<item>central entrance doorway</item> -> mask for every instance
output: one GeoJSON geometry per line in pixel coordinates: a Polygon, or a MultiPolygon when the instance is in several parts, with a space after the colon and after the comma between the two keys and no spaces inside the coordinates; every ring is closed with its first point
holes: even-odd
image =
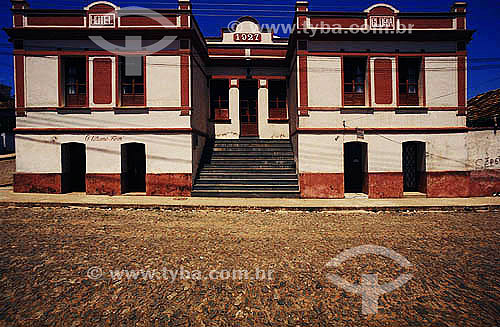
{"type": "Polygon", "coordinates": [[[352,142],[344,144],[344,177],[345,193],[363,193],[364,189],[367,169],[367,144],[360,142],[352,142]]]}
{"type": "Polygon", "coordinates": [[[240,85],[239,89],[240,95],[240,137],[258,137],[258,91],[258,80],[240,80],[240,85]]]}
{"type": "Polygon", "coordinates": [[[61,151],[62,159],[63,183],[63,192],[67,193],[76,192],[85,192],[86,186],[86,161],[85,144],[79,143],[67,143],[62,145],[61,151]]]}

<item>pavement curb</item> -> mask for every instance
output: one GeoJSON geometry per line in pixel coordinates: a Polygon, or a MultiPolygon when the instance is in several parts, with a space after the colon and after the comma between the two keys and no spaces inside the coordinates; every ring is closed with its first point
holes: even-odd
{"type": "Polygon", "coordinates": [[[333,207],[323,207],[319,206],[309,207],[264,206],[257,206],[199,205],[163,204],[154,205],[146,204],[113,204],[91,203],[83,203],[31,202],[0,201],[0,207],[25,207],[30,208],[34,207],[51,208],[62,208],[73,207],[84,208],[107,209],[138,209],[161,210],[219,210],[242,211],[246,210],[279,211],[305,211],[309,212],[320,211],[357,211],[380,212],[403,212],[407,211],[434,212],[447,212],[451,211],[458,212],[491,211],[500,211],[500,205],[485,205],[445,206],[402,206],[356,207],[343,206],[333,207]]]}

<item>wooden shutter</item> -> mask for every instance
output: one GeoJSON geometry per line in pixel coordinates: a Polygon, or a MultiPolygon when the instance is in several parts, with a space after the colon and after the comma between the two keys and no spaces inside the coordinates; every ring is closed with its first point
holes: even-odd
{"type": "Polygon", "coordinates": [[[107,58],[103,58],[101,59],[94,59],[93,64],[93,98],[95,104],[112,104],[112,63],[111,59],[107,58]]]}
{"type": "Polygon", "coordinates": [[[376,59],[374,63],[375,85],[375,104],[392,104],[393,100],[393,92],[392,69],[392,60],[388,59],[376,59]]]}

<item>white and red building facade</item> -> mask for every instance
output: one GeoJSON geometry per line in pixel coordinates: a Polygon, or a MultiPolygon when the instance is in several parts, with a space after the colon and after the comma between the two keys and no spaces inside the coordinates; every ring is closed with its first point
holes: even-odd
{"type": "Polygon", "coordinates": [[[250,138],[291,140],[300,183],[300,196],[304,198],[343,198],[346,193],[365,193],[371,198],[399,198],[409,191],[424,193],[431,197],[464,197],[486,195],[484,188],[472,186],[470,160],[467,149],[469,131],[466,126],[467,46],[473,34],[466,26],[466,3],[456,2],[449,13],[402,13],[390,5],[378,4],[358,13],[310,11],[308,1],[297,1],[294,30],[287,39],[277,37],[272,30],[262,29],[254,18],[242,17],[231,30],[223,29],[220,37],[204,37],[197,25],[188,0],[179,0],[178,9],[154,11],[169,22],[167,26],[141,14],[120,16],[120,8],[109,2],[96,2],[81,10],[34,10],[23,0],[11,0],[13,5],[13,27],[7,30],[15,49],[14,54],[17,124],[16,135],[17,169],[14,188],[16,192],[62,193],[80,188],[88,194],[114,195],[144,190],[148,195],[189,196],[205,149],[211,140],[250,138]],[[153,44],[165,36],[174,39],[168,46],[151,54],[147,51],[130,53],[119,49],[127,36],[139,36],[153,44]],[[133,76],[125,74],[126,56],[135,56],[141,72],[133,76]],[[117,51],[98,47],[88,36],[101,36],[117,45],[117,51]],[[66,176],[78,167],[80,161],[81,185],[71,185],[66,176]],[[127,183],[128,178],[138,173],[145,175],[143,183],[127,183]],[[146,164],[142,166],[133,160],[144,155],[146,164]]]}

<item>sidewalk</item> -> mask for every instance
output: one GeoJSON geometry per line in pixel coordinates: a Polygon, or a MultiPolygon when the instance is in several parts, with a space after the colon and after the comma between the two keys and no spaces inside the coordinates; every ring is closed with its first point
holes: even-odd
{"type": "Polygon", "coordinates": [[[251,199],[229,198],[181,198],[134,196],[130,195],[118,196],[95,196],[77,193],[58,195],[27,193],[13,193],[12,187],[1,187],[0,192],[0,206],[30,206],[63,207],[70,206],[100,208],[142,208],[187,209],[275,209],[319,211],[329,210],[333,211],[348,210],[389,211],[422,210],[426,211],[461,210],[500,210],[500,198],[436,199],[419,198],[389,199],[251,199]]]}

